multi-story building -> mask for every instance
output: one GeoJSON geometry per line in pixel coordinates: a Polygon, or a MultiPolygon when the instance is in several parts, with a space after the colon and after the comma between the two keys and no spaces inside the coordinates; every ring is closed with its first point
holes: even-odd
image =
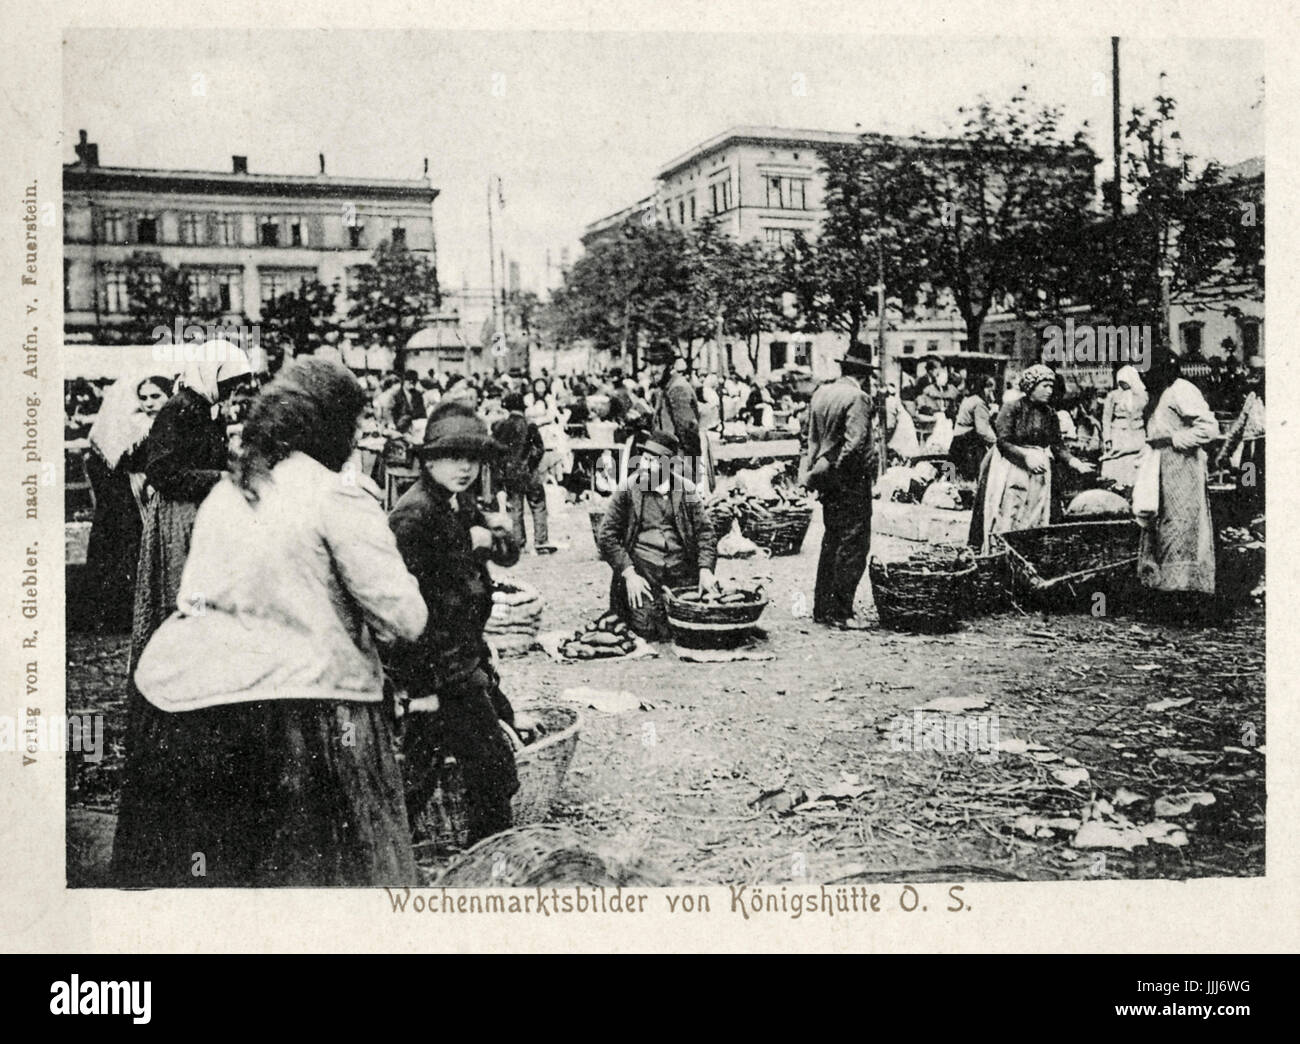
{"type": "Polygon", "coordinates": [[[132,263],[161,264],[181,269],[189,285],[192,299],[212,304],[227,321],[258,320],[262,304],[312,278],[341,288],[337,303],[341,315],[347,312],[355,268],[370,261],[374,248],[385,241],[436,258],[432,204],[439,194],[427,177],[407,180],[326,176],[323,155],[318,175],[250,173],[245,156],[234,156],[229,172],[193,171],[100,166],[97,146],[81,131],[76,162],[63,167],[65,339],[72,342],[118,343],[129,319],[128,272],[132,263]]]}

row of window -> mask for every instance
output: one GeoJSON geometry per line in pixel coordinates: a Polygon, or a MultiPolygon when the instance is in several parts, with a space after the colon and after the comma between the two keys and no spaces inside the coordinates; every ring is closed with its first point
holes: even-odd
{"type": "MultiPolygon", "coordinates": [[[[177,243],[186,245],[244,246],[245,242],[243,214],[227,212],[184,212],[179,215],[177,243]]],[[[100,223],[102,241],[109,244],[158,244],[163,242],[161,220],[155,211],[106,210],[102,212],[100,223]]],[[[321,236],[319,224],[315,238],[311,232],[309,218],[301,215],[258,215],[255,245],[270,247],[307,247],[313,245],[313,239],[321,236]]],[[[365,225],[344,220],[344,239],[349,249],[369,248],[365,225]]],[[[398,248],[407,245],[406,228],[396,225],[390,231],[391,243],[398,248]]]]}
{"type": "MultiPolygon", "coordinates": [[[[766,194],[766,207],[773,209],[807,210],[807,189],[808,179],[785,176],[765,176],[766,194]]],[[[709,204],[711,213],[718,214],[733,209],[732,184],[730,178],[709,183],[709,204]]],[[[673,222],[675,213],[677,223],[684,224],[696,221],[696,196],[692,193],[673,201],[667,203],[666,212],[669,223],[673,222]]],[[[769,228],[768,232],[782,231],[769,228]]],[[[769,235],[769,242],[776,241],[769,235]]]]}
{"type": "MultiPolygon", "coordinates": [[[[218,307],[222,313],[241,313],[245,311],[243,270],[239,268],[194,268],[183,271],[192,302],[218,307]]],[[[99,280],[100,310],[108,314],[127,314],[129,310],[128,269],[118,266],[103,266],[99,280]]],[[[260,301],[265,304],[288,292],[296,291],[304,282],[319,277],[315,269],[258,270],[260,301]]],[[[157,290],[161,289],[161,276],[157,273],[145,273],[144,277],[157,290]]],[[[68,281],[65,274],[65,307],[71,309],[71,302],[68,298],[68,281]]]]}

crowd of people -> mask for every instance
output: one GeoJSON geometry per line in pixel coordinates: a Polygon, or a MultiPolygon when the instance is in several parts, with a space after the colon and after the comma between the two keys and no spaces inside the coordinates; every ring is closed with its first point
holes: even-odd
{"type": "Polygon", "coordinates": [[[1223,434],[1208,397],[1170,358],[1145,375],[1123,366],[1105,396],[1063,396],[1060,372],[1030,365],[1001,397],[992,375],[951,374],[933,359],[905,397],[881,381],[867,350],[855,345],[840,362],[842,373],[801,404],[790,388],[689,374],[681,358],[661,350],[641,374],[424,377],[411,373],[359,379],[338,361],[312,355],[290,362],[271,380],[251,356],[227,342],[211,342],[185,372],[137,374],[98,391],[83,381],[69,389],[69,425],[84,423],[96,507],[80,601],[95,605],[101,629],[131,632],[124,778],[113,860],[124,885],[417,883],[412,844],[416,818],[454,770],[464,791],[468,844],[509,826],[517,746],[532,724],[512,709],[483,633],[493,606],[489,563],[512,566],[526,545],[529,514],[535,553],[551,554],[545,484],[566,481],[569,443],[602,422],[632,444],[629,472],[609,496],[596,543],[611,572],[609,608],[645,639],[665,639],[664,586],[714,591],[718,539],[701,498],[714,479],[710,442],[731,423],[762,432],[787,423],[805,436],[798,480],[821,499],[824,535],[816,570],[813,616],[842,631],[863,628],[853,606],[870,549],[873,486],[884,459],[947,454],[957,474],[977,484],[969,543],[987,553],[993,534],[1047,524],[1060,518],[1060,470],[1095,476],[1126,496],[1142,529],[1139,575],[1151,591],[1201,597],[1215,591],[1214,536],[1207,487],[1210,466],[1233,465],[1263,509],[1263,367],[1247,368],[1235,419],[1223,434]],[[386,514],[381,489],[358,465],[357,447],[369,433],[405,444],[416,478],[386,514]]]}

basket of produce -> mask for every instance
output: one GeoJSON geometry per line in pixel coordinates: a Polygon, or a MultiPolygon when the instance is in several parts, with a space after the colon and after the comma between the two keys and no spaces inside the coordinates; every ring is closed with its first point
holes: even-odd
{"type": "Polygon", "coordinates": [[[884,563],[875,555],[869,561],[869,575],[876,608],[882,626],[895,630],[937,633],[956,630],[964,608],[970,604],[970,582],[977,568],[973,551],[965,547],[936,546],[917,553],[899,563],[884,563]]]}
{"type": "Polygon", "coordinates": [[[748,588],[736,588],[703,594],[695,587],[665,589],[664,606],[670,634],[677,645],[687,648],[730,648],[744,643],[752,638],[759,618],[768,604],[768,598],[759,585],[748,588]]]}
{"type": "Polygon", "coordinates": [[[737,509],[736,516],[742,535],[774,556],[798,555],[811,522],[813,510],[810,502],[790,502],[767,503],[746,500],[737,509]]]}
{"type": "Polygon", "coordinates": [[[492,610],[484,630],[486,641],[501,655],[519,655],[531,649],[540,630],[543,604],[539,590],[521,581],[515,580],[508,583],[498,581],[494,586],[492,597],[492,610]]]}
{"type": "Polygon", "coordinates": [[[560,644],[559,653],[563,658],[585,660],[625,656],[636,649],[636,637],[625,622],[616,614],[608,611],[591,624],[574,630],[573,636],[560,644]]]}
{"type": "Polygon", "coordinates": [[[1076,596],[1123,585],[1135,576],[1140,529],[1133,520],[1070,522],[998,534],[1007,550],[1013,588],[1032,598],[1040,599],[1052,596],[1076,596]]]}
{"type": "MultiPolygon", "coordinates": [[[[579,712],[572,707],[520,707],[517,713],[521,719],[526,713],[535,725],[522,736],[504,723],[500,726],[514,750],[519,789],[511,799],[512,820],[517,827],[546,819],[557,798],[575,751],[582,722],[579,712]]],[[[446,756],[439,759],[435,786],[431,796],[413,817],[412,832],[416,856],[423,861],[456,853],[467,847],[468,835],[463,775],[454,757],[446,756]]]]}

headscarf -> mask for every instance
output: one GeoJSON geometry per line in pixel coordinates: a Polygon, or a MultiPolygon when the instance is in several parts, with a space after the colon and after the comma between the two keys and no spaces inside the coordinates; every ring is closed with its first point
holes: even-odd
{"type": "Polygon", "coordinates": [[[1130,365],[1125,365],[1116,373],[1116,389],[1127,398],[1129,413],[1133,414],[1142,411],[1146,404],[1148,396],[1145,385],[1136,369],[1130,365]],[[1119,386],[1119,381],[1126,381],[1131,386],[1127,392],[1119,386]]]}
{"type": "Polygon", "coordinates": [[[99,410],[88,436],[90,443],[100,454],[110,469],[116,468],[122,457],[136,448],[146,437],[152,425],[152,419],[141,411],[138,390],[139,386],[150,378],[137,376],[120,377],[106,390],[99,410]]]}
{"type": "Polygon", "coordinates": [[[250,376],[259,371],[247,350],[225,339],[213,339],[204,343],[199,350],[200,358],[188,361],[177,384],[188,388],[212,404],[216,404],[220,396],[219,386],[222,381],[243,376],[250,376]]]}
{"type": "Polygon", "coordinates": [[[1047,366],[1043,364],[1035,364],[1025,369],[1019,376],[1018,385],[1022,393],[1028,395],[1039,384],[1046,381],[1055,383],[1055,373],[1047,366]]]}

